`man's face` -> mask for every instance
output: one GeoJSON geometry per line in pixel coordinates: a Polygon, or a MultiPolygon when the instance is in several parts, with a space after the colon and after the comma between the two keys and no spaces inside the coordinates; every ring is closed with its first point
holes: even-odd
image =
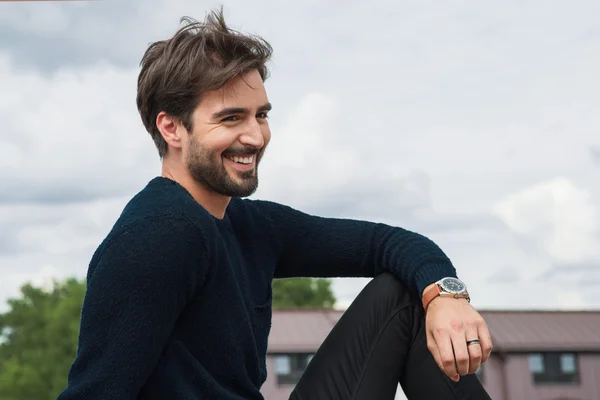
{"type": "Polygon", "coordinates": [[[257,71],[252,71],[242,76],[238,77],[225,87],[217,91],[205,93],[202,97],[201,102],[194,112],[192,118],[193,127],[187,145],[182,149],[186,167],[193,178],[208,189],[221,195],[235,197],[247,197],[254,193],[258,186],[257,167],[271,138],[267,117],[270,106],[262,79],[257,71]]]}

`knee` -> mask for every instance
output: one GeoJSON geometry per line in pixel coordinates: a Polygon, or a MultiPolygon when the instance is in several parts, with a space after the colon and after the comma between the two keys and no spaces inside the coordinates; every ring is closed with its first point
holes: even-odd
{"type": "Polygon", "coordinates": [[[391,302],[396,304],[409,305],[416,305],[420,304],[419,298],[415,292],[407,285],[394,275],[388,272],[384,272],[373,278],[369,285],[374,295],[386,302],[391,302]]]}
{"type": "Polygon", "coordinates": [[[371,283],[379,289],[383,293],[388,293],[392,294],[400,291],[404,292],[409,290],[408,286],[390,272],[385,272],[376,276],[372,279],[371,283]]]}

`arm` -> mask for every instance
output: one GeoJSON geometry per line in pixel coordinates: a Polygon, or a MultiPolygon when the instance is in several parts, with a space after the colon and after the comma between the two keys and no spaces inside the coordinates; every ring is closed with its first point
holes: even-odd
{"type": "Polygon", "coordinates": [[[88,275],[87,289],[83,305],[78,349],[76,358],[69,372],[67,388],[58,396],[58,400],[117,400],[134,400],[156,365],[165,344],[181,311],[196,292],[201,284],[204,269],[206,253],[201,246],[205,242],[197,228],[184,220],[164,217],[144,220],[120,233],[105,246],[92,261],[88,275]]]}
{"type": "Polygon", "coordinates": [[[386,271],[393,273],[421,296],[426,286],[443,277],[456,276],[456,272],[450,260],[436,244],[424,236],[404,229],[383,224],[345,219],[323,218],[306,214],[283,205],[265,201],[253,201],[254,205],[268,220],[278,247],[280,256],[275,273],[275,278],[292,277],[372,277],[386,271]]]}
{"type": "MultiPolygon", "coordinates": [[[[271,228],[271,234],[280,254],[275,273],[275,278],[304,276],[313,277],[372,277],[384,271],[392,272],[421,297],[425,289],[441,278],[449,276],[456,277],[456,271],[449,259],[436,244],[422,235],[397,227],[361,221],[315,217],[275,203],[255,200],[256,210],[265,215],[271,228]]],[[[488,328],[481,316],[467,301],[450,298],[438,298],[429,305],[426,317],[426,329],[428,346],[440,368],[453,380],[458,381],[460,376],[473,372],[488,359],[492,349],[492,343],[488,328]],[[466,341],[477,338],[481,341],[481,346],[473,345],[467,348],[466,341]]]]}

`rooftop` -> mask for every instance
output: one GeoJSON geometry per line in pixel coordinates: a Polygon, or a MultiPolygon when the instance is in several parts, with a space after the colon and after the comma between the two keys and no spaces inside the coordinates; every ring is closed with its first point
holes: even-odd
{"type": "MultiPolygon", "coordinates": [[[[503,351],[513,352],[524,351],[563,350],[584,351],[600,351],[600,311],[502,311],[480,310],[491,332],[496,352],[503,351]]],[[[273,353],[286,351],[311,352],[318,348],[343,313],[337,310],[274,310],[271,334],[269,340],[269,352],[273,353]]]]}

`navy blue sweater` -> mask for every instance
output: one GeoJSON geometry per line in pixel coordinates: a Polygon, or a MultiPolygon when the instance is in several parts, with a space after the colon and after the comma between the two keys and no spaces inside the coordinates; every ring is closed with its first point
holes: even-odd
{"type": "Polygon", "coordinates": [[[78,351],[68,376],[68,387],[59,395],[58,400],[132,400],[136,399],[219,400],[262,399],[260,388],[266,378],[265,361],[272,314],[271,279],[285,277],[371,277],[389,270],[420,293],[426,285],[445,276],[455,276],[455,270],[448,258],[433,242],[421,235],[383,224],[312,216],[273,202],[233,198],[223,219],[216,219],[200,206],[182,186],[166,178],[155,178],[128,203],[117,222],[92,257],[87,276],[87,290],[83,304],[78,351]]]}

